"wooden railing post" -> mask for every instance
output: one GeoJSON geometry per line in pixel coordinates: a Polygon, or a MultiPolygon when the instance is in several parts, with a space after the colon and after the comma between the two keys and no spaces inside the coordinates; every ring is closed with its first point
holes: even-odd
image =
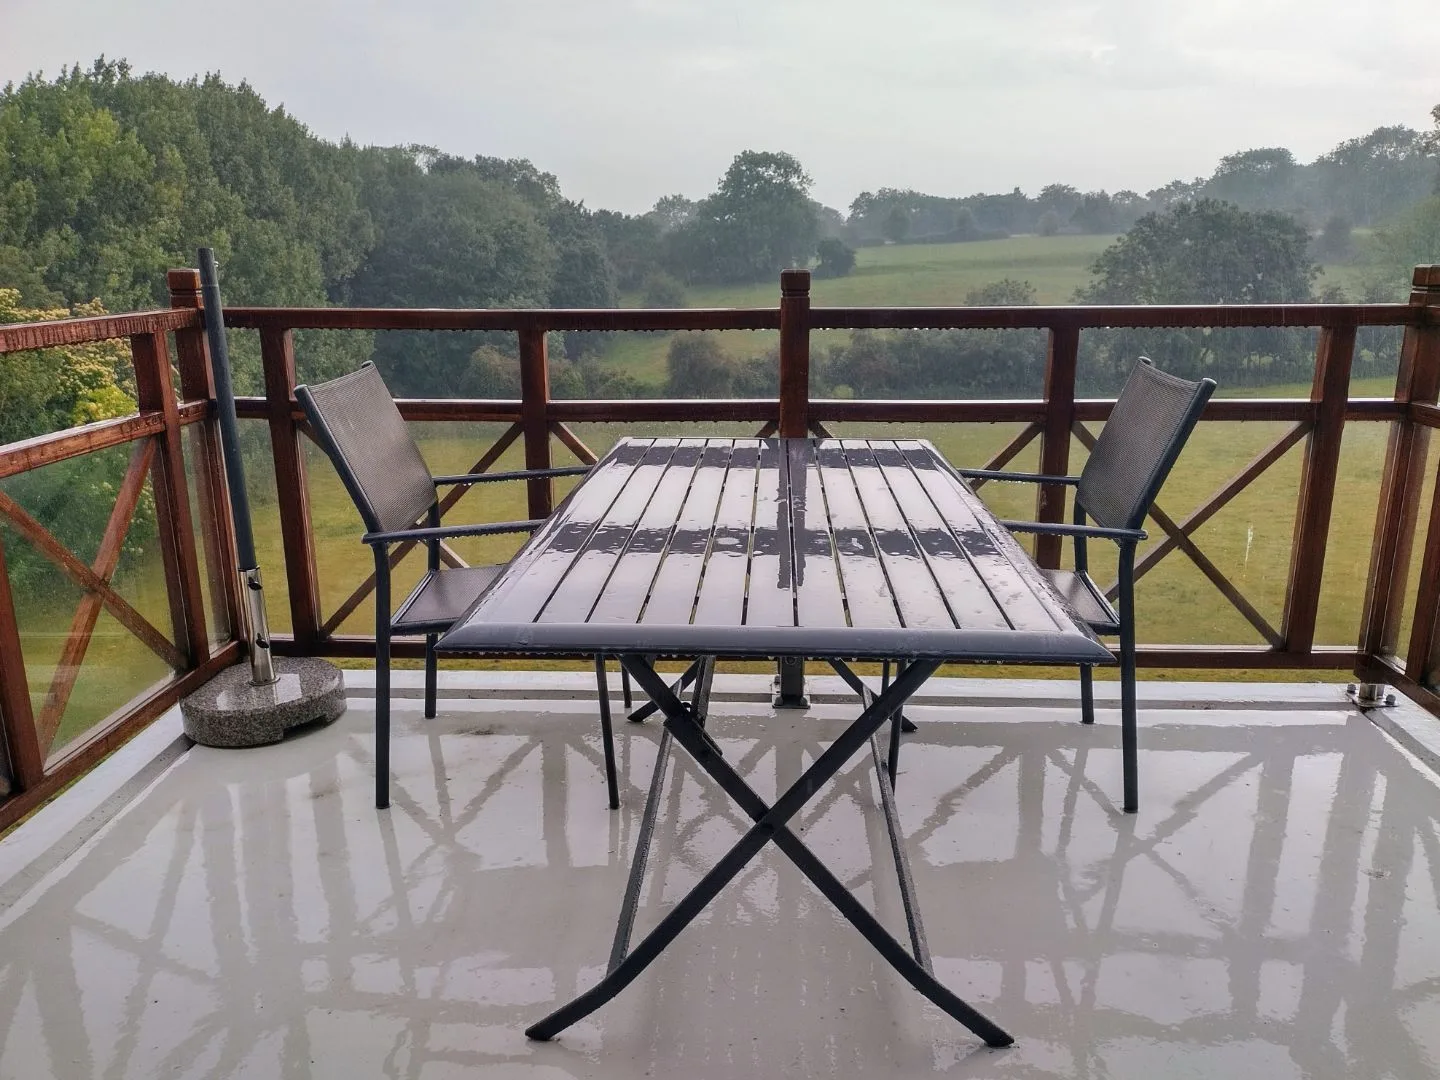
{"type": "Polygon", "coordinates": [[[159,444],[150,473],[156,510],[156,522],[175,642],[186,658],[189,670],[195,668],[210,656],[193,521],[189,505],[178,405],[172,384],[167,339],[163,333],[132,335],[131,342],[139,409],[143,413],[158,412],[164,419],[164,429],[156,438],[159,444]]]}
{"type": "MultiPolygon", "coordinates": [[[[549,412],[550,395],[546,333],[542,326],[532,325],[519,330],[519,347],[522,403],[521,413],[526,469],[545,469],[551,467],[549,412]]],[[[528,480],[528,512],[532,519],[548,517],[553,509],[553,480],[546,478],[528,480]]]]}
{"type": "Polygon", "coordinates": [[[811,276],[809,270],[789,269],[781,272],[779,402],[778,433],[781,438],[802,438],[809,435],[810,341],[811,276]]]}
{"type": "Polygon", "coordinates": [[[30,789],[40,783],[44,775],[44,756],[40,747],[23,655],[16,611],[4,551],[3,536],[0,536],[0,727],[10,771],[0,787],[12,785],[22,791],[30,789]]]}
{"type": "Polygon", "coordinates": [[[301,433],[293,412],[298,406],[293,393],[297,383],[292,330],[287,327],[261,330],[261,347],[268,420],[274,466],[294,641],[301,655],[309,654],[320,638],[320,601],[301,433]]]}
{"type": "Polygon", "coordinates": [[[1314,645],[1315,629],[1345,418],[1356,333],[1356,326],[1322,328],[1320,333],[1310,399],[1316,410],[1301,469],[1300,486],[1281,634],[1287,652],[1309,653],[1314,645]]]}
{"type": "MultiPolygon", "coordinates": [[[[1428,428],[1404,418],[1392,426],[1382,478],[1376,528],[1359,641],[1360,665],[1362,669],[1396,647],[1421,495],[1429,437],[1428,428]]],[[[1436,322],[1440,307],[1440,267],[1424,266],[1415,269],[1409,302],[1415,315],[1405,328],[1394,400],[1407,404],[1436,402],[1440,387],[1440,328],[1436,322]]],[[[1370,671],[1357,672],[1364,678],[1370,671]]]]}
{"type": "MultiPolygon", "coordinates": [[[[241,624],[233,528],[218,430],[213,412],[202,422],[194,426],[196,456],[192,463],[195,479],[199,525],[204,548],[211,603],[219,606],[217,621],[223,633],[233,638],[241,624]]],[[[197,326],[176,331],[174,336],[182,400],[214,403],[215,391],[203,327],[197,326]]],[[[199,271],[194,269],[173,269],[166,274],[171,308],[199,310],[202,306],[199,271]]]]}
{"type": "MultiPolygon", "coordinates": [[[[1071,433],[1075,420],[1075,390],[1079,337],[1078,326],[1066,325],[1050,329],[1044,383],[1045,417],[1042,432],[1040,472],[1047,475],[1065,475],[1068,471],[1071,433]]],[[[1042,485],[1037,494],[1036,520],[1047,522],[1062,522],[1065,516],[1066,487],[1056,485],[1042,485]]],[[[1041,567],[1059,568],[1063,537],[1037,535],[1035,557],[1041,567]]]]}

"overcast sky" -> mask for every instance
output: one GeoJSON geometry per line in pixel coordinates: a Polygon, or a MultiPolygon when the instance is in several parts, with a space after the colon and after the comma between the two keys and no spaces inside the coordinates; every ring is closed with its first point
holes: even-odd
{"type": "Polygon", "coordinates": [[[282,105],[320,137],[386,145],[421,142],[460,155],[524,157],[558,176],[565,193],[590,205],[638,213],[669,192],[698,198],[709,192],[734,155],[747,148],[795,153],[815,180],[815,197],[843,211],[858,192],[889,185],[949,196],[1065,182],[1083,189],[1138,190],[1210,173],[1221,155],[1256,146],[1286,146],[1303,162],[1382,124],[1429,128],[1429,109],[1440,101],[1440,23],[1431,0],[943,0],[191,0],[0,0],[0,83],[103,55],[180,78],[217,70],[229,81],[248,80],[271,105],[282,105]]]}

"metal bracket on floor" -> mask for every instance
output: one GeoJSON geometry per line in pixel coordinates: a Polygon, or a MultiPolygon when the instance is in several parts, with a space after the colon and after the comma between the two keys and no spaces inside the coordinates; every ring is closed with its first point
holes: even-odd
{"type": "Polygon", "coordinates": [[[778,673],[773,684],[772,707],[779,709],[808,709],[811,703],[805,691],[804,659],[799,657],[783,657],[778,659],[778,673]]]}
{"type": "Polygon", "coordinates": [[[1352,683],[1347,686],[1347,695],[1362,709],[1396,706],[1397,700],[1394,692],[1389,690],[1384,683],[1352,683]]]}

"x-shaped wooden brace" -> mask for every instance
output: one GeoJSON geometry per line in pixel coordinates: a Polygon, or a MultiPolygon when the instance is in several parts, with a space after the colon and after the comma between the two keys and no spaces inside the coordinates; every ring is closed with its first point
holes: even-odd
{"type": "MultiPolygon", "coordinates": [[[[666,734],[686,749],[698,764],[755,823],[735,846],[686,894],[633,950],[625,951],[618,943],[606,975],[596,985],[525,1031],[530,1038],[547,1040],[608,1002],[633,981],[767,844],[774,842],[832,904],[914,988],[993,1047],[1011,1045],[1013,1038],[937,981],[922,945],[913,957],[846,888],[789,828],[787,823],[858,753],[941,664],[937,659],[911,662],[881,694],[870,699],[859,716],[773,804],[767,804],[725,760],[716,743],[703,727],[703,716],[680,699],[644,655],[622,655],[620,662],[665,715],[666,734]]],[[[664,769],[664,756],[657,758],[657,773],[664,769]]],[[[895,844],[893,818],[886,812],[895,844]]],[[[879,770],[883,791],[888,778],[879,770]]],[[[637,849],[637,861],[646,856],[637,849]]]]}
{"type": "Polygon", "coordinates": [[[57,664],[51,686],[36,722],[41,753],[47,751],[58,730],[88,648],[102,607],[176,671],[187,665],[181,651],[114,589],[110,582],[119,564],[125,538],[143,492],[145,479],[154,461],[156,446],[154,438],[145,438],[136,444],[92,565],[85,564],[7,494],[0,492],[0,516],[84,591],[57,664]]]}

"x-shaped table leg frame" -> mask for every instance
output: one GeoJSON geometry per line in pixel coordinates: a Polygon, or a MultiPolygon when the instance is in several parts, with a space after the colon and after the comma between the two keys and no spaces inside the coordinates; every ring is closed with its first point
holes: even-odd
{"type": "MultiPolygon", "coordinates": [[[[688,751],[697,763],[755,822],[738,843],[686,894],[632,950],[626,951],[619,935],[608,972],[598,984],[526,1030],[528,1038],[547,1040],[608,1002],[633,981],[768,843],[774,842],[837,909],[914,988],[993,1047],[1009,1046],[1014,1039],[939,982],[932,972],[923,945],[913,957],[788,828],[788,823],[850,759],[871,743],[872,737],[939,666],[939,661],[923,660],[910,663],[880,695],[868,699],[862,713],[773,804],[767,804],[725,760],[703,725],[703,715],[682,701],[643,655],[622,655],[621,663],[665,715],[665,732],[688,751]]],[[[658,774],[665,767],[662,756],[656,766],[658,774]]]]}

